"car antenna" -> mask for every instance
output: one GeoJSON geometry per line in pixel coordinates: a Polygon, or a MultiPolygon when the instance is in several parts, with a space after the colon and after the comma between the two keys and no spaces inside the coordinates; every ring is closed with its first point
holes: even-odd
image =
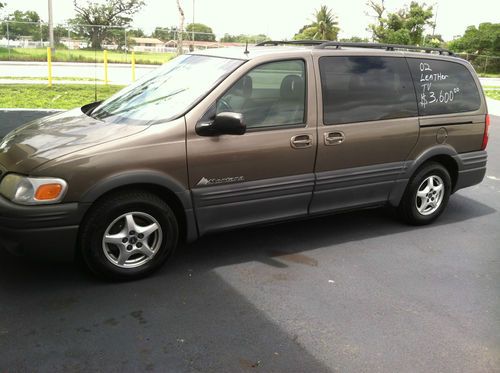
{"type": "Polygon", "coordinates": [[[247,38],[246,43],[244,54],[249,54],[248,47],[248,40],[247,38]]]}

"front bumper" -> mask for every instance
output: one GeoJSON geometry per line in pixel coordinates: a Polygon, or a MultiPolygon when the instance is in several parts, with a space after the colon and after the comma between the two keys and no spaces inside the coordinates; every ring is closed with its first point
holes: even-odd
{"type": "Polygon", "coordinates": [[[18,255],[27,255],[55,259],[70,259],[74,258],[79,226],[89,205],[73,203],[37,206],[22,206],[15,204],[0,196],[0,246],[12,253],[18,255]]]}

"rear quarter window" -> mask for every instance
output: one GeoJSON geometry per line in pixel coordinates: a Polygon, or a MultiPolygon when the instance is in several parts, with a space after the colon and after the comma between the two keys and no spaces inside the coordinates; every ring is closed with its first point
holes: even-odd
{"type": "Polygon", "coordinates": [[[477,86],[470,72],[466,67],[459,63],[449,61],[430,59],[407,58],[417,94],[419,115],[424,116],[428,115],[447,114],[474,111],[479,109],[481,101],[477,86]]]}
{"type": "Polygon", "coordinates": [[[323,122],[327,125],[392,119],[417,116],[417,105],[414,88],[405,58],[369,56],[352,56],[346,57],[338,56],[325,56],[320,58],[319,62],[323,100],[323,122]]]}

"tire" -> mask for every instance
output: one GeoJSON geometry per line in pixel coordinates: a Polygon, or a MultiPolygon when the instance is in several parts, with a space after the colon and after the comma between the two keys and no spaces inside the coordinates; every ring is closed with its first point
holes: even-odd
{"type": "Polygon", "coordinates": [[[446,207],[451,193],[452,184],[450,175],[448,171],[442,164],[434,162],[429,162],[420,167],[412,177],[408,185],[398,208],[398,215],[407,223],[413,225],[425,225],[431,223],[439,217],[446,207]]]}
{"type": "Polygon", "coordinates": [[[177,220],[172,210],[165,201],[154,194],[138,190],[121,192],[110,196],[100,201],[92,208],[83,222],[79,239],[80,254],[87,267],[98,276],[113,280],[124,281],[138,279],[149,275],[160,267],[172,254],[177,246],[179,231],[177,220]]]}

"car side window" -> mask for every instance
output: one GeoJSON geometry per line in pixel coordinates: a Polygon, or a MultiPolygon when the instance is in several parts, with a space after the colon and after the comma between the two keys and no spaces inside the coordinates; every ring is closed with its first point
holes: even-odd
{"type": "Polygon", "coordinates": [[[321,57],[319,61],[323,102],[323,122],[327,125],[391,119],[417,116],[417,105],[415,92],[409,70],[404,58],[369,56],[331,57],[321,57]]]}
{"type": "Polygon", "coordinates": [[[305,62],[301,60],[289,60],[267,63],[256,67],[236,82],[217,102],[217,113],[224,112],[234,112],[243,114],[244,120],[248,129],[304,124],[305,120],[305,103],[306,95],[305,62]]]}
{"type": "Polygon", "coordinates": [[[479,109],[481,102],[477,86],[470,72],[466,67],[459,63],[448,61],[427,58],[423,59],[413,58],[407,58],[408,62],[418,96],[419,112],[421,116],[474,111],[479,109]]]}

